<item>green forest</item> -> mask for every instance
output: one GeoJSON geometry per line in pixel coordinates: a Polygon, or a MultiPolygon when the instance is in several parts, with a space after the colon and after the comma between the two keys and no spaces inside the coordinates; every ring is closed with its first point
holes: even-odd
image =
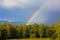
{"type": "Polygon", "coordinates": [[[56,23],[51,25],[41,24],[34,23],[34,24],[29,25],[19,24],[21,25],[8,24],[4,23],[6,24],[0,24],[0,39],[17,39],[30,38],[46,38],[55,39],[53,40],[57,39],[58,40],[60,37],[60,22],[58,22],[56,23]]]}

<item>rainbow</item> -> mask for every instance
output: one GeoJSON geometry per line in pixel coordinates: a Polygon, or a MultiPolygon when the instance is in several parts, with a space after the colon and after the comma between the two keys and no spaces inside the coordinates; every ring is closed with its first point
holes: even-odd
{"type": "Polygon", "coordinates": [[[47,1],[35,12],[34,13],[29,19],[26,24],[27,25],[29,25],[32,20],[38,15],[47,4],[48,1],[47,1]]]}

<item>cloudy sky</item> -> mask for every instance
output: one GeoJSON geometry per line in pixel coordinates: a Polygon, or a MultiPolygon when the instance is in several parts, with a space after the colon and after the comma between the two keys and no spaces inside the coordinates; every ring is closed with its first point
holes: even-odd
{"type": "Polygon", "coordinates": [[[60,0],[0,0],[0,20],[6,20],[11,22],[16,21],[27,22],[27,21],[34,13],[34,12],[38,10],[38,8],[39,8],[44,4],[46,3],[44,2],[47,2],[46,6],[42,9],[40,13],[33,19],[32,23],[41,23],[50,24],[55,23],[60,16],[60,0]]]}

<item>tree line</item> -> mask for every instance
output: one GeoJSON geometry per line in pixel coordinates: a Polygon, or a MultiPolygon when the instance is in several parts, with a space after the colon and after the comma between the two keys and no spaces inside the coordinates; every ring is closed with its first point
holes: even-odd
{"type": "Polygon", "coordinates": [[[22,24],[18,25],[8,24],[0,24],[0,40],[1,38],[6,39],[16,39],[29,38],[49,38],[53,39],[60,38],[60,23],[53,24],[49,26],[45,24],[39,24],[33,23],[35,24],[27,25],[22,24]]]}

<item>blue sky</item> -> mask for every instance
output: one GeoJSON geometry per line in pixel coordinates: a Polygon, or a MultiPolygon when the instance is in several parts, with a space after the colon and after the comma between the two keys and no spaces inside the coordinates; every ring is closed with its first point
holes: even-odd
{"type": "Polygon", "coordinates": [[[35,11],[39,8],[47,1],[48,2],[46,6],[47,7],[44,7],[38,15],[33,19],[32,23],[41,23],[50,24],[55,23],[60,16],[60,1],[58,0],[47,0],[49,1],[45,0],[0,0],[0,20],[6,20],[11,22],[16,21],[27,22],[27,21],[31,16],[32,15],[33,15],[35,11]]]}

